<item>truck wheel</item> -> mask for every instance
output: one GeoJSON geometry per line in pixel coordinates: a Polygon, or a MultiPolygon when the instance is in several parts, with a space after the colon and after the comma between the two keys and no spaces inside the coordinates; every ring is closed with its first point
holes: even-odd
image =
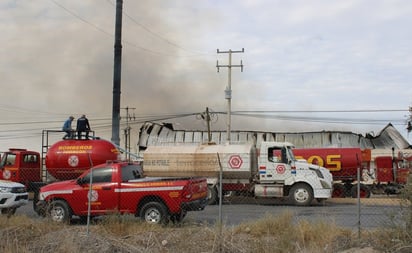
{"type": "Polygon", "coordinates": [[[71,215],[72,217],[71,211],[68,205],[65,201],[60,200],[56,200],[51,202],[48,208],[48,213],[51,219],[56,222],[63,223],[70,223],[71,215]]]}
{"type": "Polygon", "coordinates": [[[141,209],[140,213],[140,217],[147,222],[153,224],[167,224],[168,220],[167,214],[168,214],[167,208],[163,203],[157,202],[147,202],[141,209]]]}
{"type": "Polygon", "coordinates": [[[291,188],[291,189],[289,193],[289,198],[295,206],[306,206],[310,205],[313,199],[313,194],[312,190],[309,186],[305,184],[300,183],[295,185],[291,188]]]}
{"type": "MultiPolygon", "coordinates": [[[[371,194],[371,192],[368,186],[364,185],[365,184],[360,184],[360,195],[359,193],[360,198],[369,198],[371,194]]],[[[354,184],[351,189],[351,195],[353,198],[357,198],[357,184],[354,184]]]]}
{"type": "Polygon", "coordinates": [[[340,184],[339,185],[338,183],[333,185],[332,198],[345,198],[345,189],[344,185],[340,184]]]}
{"type": "Polygon", "coordinates": [[[219,199],[218,195],[218,191],[216,187],[217,186],[209,185],[208,186],[208,194],[207,192],[208,203],[209,205],[213,205],[217,204],[219,199]]]}
{"type": "Polygon", "coordinates": [[[186,215],[188,213],[185,211],[183,211],[178,214],[173,215],[170,217],[171,221],[175,224],[182,222],[182,221],[186,215]]]}
{"type": "Polygon", "coordinates": [[[33,201],[32,200],[33,209],[39,216],[44,217],[46,216],[46,211],[45,209],[40,207],[37,205],[39,200],[39,192],[34,192],[33,201]]]}
{"type": "Polygon", "coordinates": [[[1,213],[4,215],[7,215],[7,217],[10,217],[15,214],[16,210],[16,208],[3,208],[5,209],[1,209],[1,213]]]}

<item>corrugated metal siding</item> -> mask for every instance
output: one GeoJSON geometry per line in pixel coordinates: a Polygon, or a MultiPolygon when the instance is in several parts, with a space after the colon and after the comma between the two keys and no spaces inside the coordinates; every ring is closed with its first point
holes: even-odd
{"type": "MultiPolygon", "coordinates": [[[[376,136],[364,136],[350,132],[338,131],[307,132],[299,133],[285,133],[267,132],[245,131],[231,131],[231,143],[255,143],[259,146],[262,141],[268,141],[289,142],[294,144],[298,148],[327,147],[358,147],[362,149],[368,148],[371,149],[389,149],[393,147],[396,149],[405,149],[410,148],[410,144],[403,137],[390,123],[376,136]]],[[[140,128],[139,147],[144,148],[151,145],[163,145],[166,143],[203,143],[208,141],[208,133],[203,131],[186,131],[181,130],[175,131],[155,123],[146,123],[140,128]]],[[[226,143],[226,131],[211,131],[212,142],[219,143],[226,143]]]]}

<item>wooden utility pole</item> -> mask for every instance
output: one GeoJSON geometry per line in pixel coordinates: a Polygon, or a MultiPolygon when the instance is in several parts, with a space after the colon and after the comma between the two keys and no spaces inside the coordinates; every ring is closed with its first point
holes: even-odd
{"type": "Polygon", "coordinates": [[[131,145],[131,140],[130,138],[131,136],[130,131],[131,133],[131,128],[129,124],[129,121],[133,119],[134,121],[135,119],[134,112],[132,117],[132,115],[130,115],[129,110],[134,110],[137,108],[133,108],[127,107],[125,108],[120,108],[126,110],[126,128],[124,129],[125,139],[125,152],[126,150],[125,158],[130,161],[131,145]]]}
{"type": "Polygon", "coordinates": [[[219,68],[222,67],[227,67],[228,69],[228,85],[226,88],[225,93],[225,97],[227,100],[227,139],[226,137],[227,143],[230,143],[231,125],[231,99],[232,95],[231,84],[231,68],[234,67],[239,67],[241,68],[241,72],[243,72],[243,67],[242,60],[240,65],[232,65],[232,53],[244,53],[244,49],[243,47],[241,51],[233,51],[230,49],[227,51],[219,51],[219,49],[217,49],[217,53],[228,53],[229,55],[229,61],[228,65],[219,65],[218,60],[216,65],[217,69],[217,72],[219,72],[219,68]]]}

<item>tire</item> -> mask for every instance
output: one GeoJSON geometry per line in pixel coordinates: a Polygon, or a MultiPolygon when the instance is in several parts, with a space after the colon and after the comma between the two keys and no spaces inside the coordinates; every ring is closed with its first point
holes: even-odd
{"type": "MultiPolygon", "coordinates": [[[[364,185],[365,184],[360,184],[360,198],[369,198],[371,196],[371,192],[368,186],[364,185]]],[[[357,184],[352,185],[351,194],[352,198],[357,198],[357,184]]]]}
{"type": "Polygon", "coordinates": [[[216,187],[217,186],[209,185],[208,186],[208,191],[207,195],[208,201],[208,205],[214,205],[218,204],[219,200],[218,191],[216,187]]]}
{"type": "Polygon", "coordinates": [[[46,211],[45,209],[40,207],[37,205],[39,200],[39,194],[38,192],[34,192],[33,201],[32,200],[33,209],[39,216],[44,217],[46,216],[46,211]]]}
{"type": "Polygon", "coordinates": [[[168,212],[167,208],[163,203],[157,202],[149,202],[145,204],[144,204],[140,211],[140,215],[141,219],[146,221],[147,223],[154,224],[167,224],[168,222],[168,212]]]}
{"type": "Polygon", "coordinates": [[[52,221],[60,223],[70,223],[70,222],[72,215],[71,211],[68,205],[65,201],[61,200],[55,200],[50,203],[48,207],[48,214],[52,221]]]}
{"type": "Polygon", "coordinates": [[[1,214],[6,215],[8,216],[6,217],[10,217],[15,214],[17,208],[3,208],[5,209],[1,209],[1,214]]]}
{"type": "Polygon", "coordinates": [[[181,213],[173,215],[170,218],[170,220],[175,224],[181,223],[184,218],[185,217],[187,213],[186,211],[182,211],[181,213]]]}
{"type": "Polygon", "coordinates": [[[345,198],[345,189],[344,185],[340,184],[336,183],[338,184],[334,184],[333,187],[332,198],[345,198]]]}
{"type": "Polygon", "coordinates": [[[300,183],[294,185],[291,189],[289,193],[289,198],[295,206],[309,206],[313,200],[313,198],[314,198],[312,189],[308,185],[300,183]]]}

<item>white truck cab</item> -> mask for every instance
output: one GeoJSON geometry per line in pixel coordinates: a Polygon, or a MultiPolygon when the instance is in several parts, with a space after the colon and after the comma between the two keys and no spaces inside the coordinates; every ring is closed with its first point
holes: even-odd
{"type": "Polygon", "coordinates": [[[285,142],[262,142],[258,154],[258,167],[259,183],[255,185],[255,196],[262,197],[281,197],[286,195],[296,205],[309,205],[313,199],[322,200],[330,198],[332,193],[332,186],[333,180],[332,175],[328,169],[301,161],[296,160],[293,153],[292,144],[285,142]]]}
{"type": "Polygon", "coordinates": [[[15,182],[4,180],[0,180],[0,209],[2,214],[10,215],[14,214],[17,208],[24,205],[28,203],[28,193],[25,186],[22,184],[15,182]]]}

